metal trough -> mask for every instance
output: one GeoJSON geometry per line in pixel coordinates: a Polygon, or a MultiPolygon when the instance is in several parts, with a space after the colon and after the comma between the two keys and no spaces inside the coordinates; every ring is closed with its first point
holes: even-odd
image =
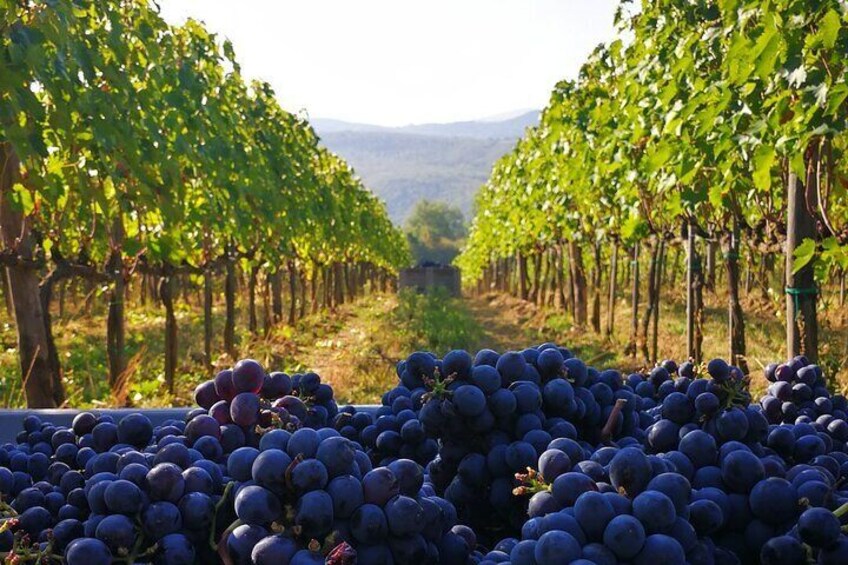
{"type": "MultiPolygon", "coordinates": [[[[88,410],[66,409],[26,409],[22,410],[0,409],[0,443],[14,442],[18,433],[23,429],[22,422],[27,415],[33,414],[58,426],[70,426],[75,416],[82,412],[90,412],[96,414],[110,415],[117,421],[129,414],[139,412],[146,415],[156,427],[168,419],[183,419],[192,408],[137,409],[128,409],[96,409],[88,410]]],[[[358,411],[374,412],[380,407],[377,405],[354,405],[358,411]]]]}

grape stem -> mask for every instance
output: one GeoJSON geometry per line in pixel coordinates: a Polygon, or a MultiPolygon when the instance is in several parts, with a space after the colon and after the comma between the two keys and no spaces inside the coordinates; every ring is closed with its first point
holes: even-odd
{"type": "Polygon", "coordinates": [[[839,507],[835,510],[833,512],[834,515],[839,518],[848,513],[848,503],[845,503],[839,507]]]}
{"type": "Polygon", "coordinates": [[[240,519],[237,519],[227,527],[227,528],[223,533],[217,545],[216,550],[224,565],[234,565],[234,564],[227,550],[226,542],[229,536],[232,532],[234,530],[243,523],[240,519]]]}
{"type": "Polygon", "coordinates": [[[448,387],[456,378],[458,374],[454,373],[450,374],[447,378],[441,379],[440,371],[436,368],[433,378],[424,377],[424,385],[428,388],[428,392],[424,394],[422,398],[425,403],[432,398],[448,398],[451,396],[451,392],[448,387]]]}
{"type": "Polygon", "coordinates": [[[208,539],[211,549],[215,550],[219,547],[215,540],[215,535],[217,524],[217,518],[219,512],[226,502],[232,489],[235,485],[235,481],[229,481],[226,486],[221,497],[215,506],[215,511],[213,515],[210,530],[209,539],[208,539]]]}
{"type": "Polygon", "coordinates": [[[608,443],[612,437],[620,414],[628,401],[625,399],[621,398],[616,400],[615,404],[612,409],[606,423],[601,432],[601,439],[603,443],[608,443]]]}
{"type": "Polygon", "coordinates": [[[551,485],[547,484],[542,474],[528,466],[527,473],[516,473],[515,478],[521,485],[513,489],[513,495],[520,496],[530,495],[545,491],[550,491],[551,485]]]}

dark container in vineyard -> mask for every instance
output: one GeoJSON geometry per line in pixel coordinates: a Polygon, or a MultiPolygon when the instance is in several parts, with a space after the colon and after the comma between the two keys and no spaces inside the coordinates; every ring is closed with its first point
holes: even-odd
{"type": "Polygon", "coordinates": [[[427,292],[439,287],[443,288],[453,296],[461,296],[461,284],[460,269],[449,265],[427,264],[425,263],[415,267],[400,270],[399,279],[399,289],[409,288],[414,289],[418,292],[427,292]]]}

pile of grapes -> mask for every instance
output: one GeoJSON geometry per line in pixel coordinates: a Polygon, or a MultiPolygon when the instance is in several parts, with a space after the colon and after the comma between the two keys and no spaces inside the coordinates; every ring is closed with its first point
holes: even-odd
{"type": "Polygon", "coordinates": [[[332,388],[316,374],[267,373],[257,362],[246,359],[196,388],[196,407],[184,418],[154,426],[143,414],[132,414],[115,423],[110,417],[81,412],[67,429],[27,415],[16,443],[0,447],[0,551],[7,562],[82,565],[122,563],[188,564],[483,565],[738,564],[791,565],[848,563],[848,488],[848,422],[846,398],[829,393],[822,370],[802,357],[765,368],[769,391],[759,402],[752,402],[744,373],[717,358],[702,366],[668,360],[644,372],[625,375],[588,366],[568,350],[549,343],[517,352],[451,351],[442,358],[419,351],[397,365],[398,385],[384,394],[379,408],[337,406],[332,388]]]}

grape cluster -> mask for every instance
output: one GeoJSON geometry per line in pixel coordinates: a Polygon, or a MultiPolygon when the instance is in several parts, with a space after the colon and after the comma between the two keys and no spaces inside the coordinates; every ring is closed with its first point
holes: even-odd
{"type": "Polygon", "coordinates": [[[820,366],[811,363],[803,356],[798,356],[784,364],[771,364],[765,367],[764,376],[769,382],[767,393],[760,401],[763,412],[770,423],[779,424],[816,423],[826,428],[841,450],[848,438],[848,425],[845,421],[848,413],[848,401],[840,394],[831,395],[828,390],[820,366]]]}
{"type": "Polygon", "coordinates": [[[364,563],[406,563],[423,562],[464,564],[471,549],[450,531],[456,522],[456,513],[450,504],[424,490],[424,469],[412,460],[397,459],[388,466],[373,468],[367,455],[355,444],[331,428],[302,428],[292,433],[277,429],[263,437],[261,449],[243,448],[229,456],[228,467],[231,479],[235,481],[234,509],[238,522],[226,539],[227,550],[235,563],[275,564],[280,563],[324,563],[324,554],[344,543],[364,563]]]}
{"type": "MultiPolygon", "coordinates": [[[[381,406],[374,415],[364,411],[358,411],[352,406],[341,407],[333,425],[342,435],[361,444],[375,465],[385,466],[400,458],[412,460],[423,466],[432,461],[438,451],[438,445],[436,440],[427,436],[422,425],[410,402],[396,402],[381,406]]],[[[405,391],[399,387],[391,391],[406,401],[409,396],[402,396],[405,391]]]]}
{"type": "Polygon", "coordinates": [[[268,563],[299,565],[359,559],[359,563],[466,563],[474,545],[451,530],[456,526],[456,510],[424,483],[424,468],[413,461],[395,457],[388,466],[375,467],[362,447],[325,424],[339,415],[330,388],[312,372],[290,378],[283,373],[267,374],[256,361],[244,360],[196,388],[198,407],[188,413],[185,421],[170,420],[155,428],[143,414],[131,414],[116,423],[111,417],[81,412],[67,430],[28,415],[16,442],[0,448],[0,549],[18,562],[47,562],[60,556],[69,565],[98,565],[119,561],[175,565],[219,561],[222,554],[234,564],[268,563]]]}
{"type": "Polygon", "coordinates": [[[507,353],[453,351],[441,358],[419,351],[398,364],[399,384],[385,394],[376,411],[336,405],[331,387],[314,374],[266,373],[258,362],[246,359],[196,388],[197,409],[157,426],[138,412],[116,422],[110,416],[81,412],[67,429],[28,415],[16,442],[0,446],[0,552],[12,563],[110,564],[116,562],[175,565],[205,563],[308,565],[389,564],[523,565],[694,564],[830,565],[848,563],[848,536],[842,531],[848,521],[848,427],[845,398],[828,393],[821,369],[802,357],[766,367],[768,394],[752,404],[743,372],[718,358],[700,366],[670,361],[625,377],[615,370],[598,371],[552,343],[507,353]]]}
{"type": "MultiPolygon", "coordinates": [[[[631,391],[622,386],[621,375],[613,370],[599,372],[573,356],[569,350],[547,343],[536,347],[499,354],[491,350],[482,350],[474,357],[462,350],[451,351],[440,360],[428,352],[416,352],[398,365],[399,385],[383,396],[383,408],[399,414],[416,413],[426,435],[439,440],[438,454],[428,466],[428,472],[436,490],[457,507],[461,521],[476,528],[485,542],[501,531],[518,531],[526,518],[526,500],[512,496],[516,474],[534,465],[551,440],[564,439],[583,442],[588,450],[604,439],[642,434],[637,404],[631,391]]],[[[403,436],[397,444],[405,447],[403,436]]]]}
{"type": "Polygon", "coordinates": [[[208,540],[215,535],[215,516],[222,503],[226,480],[220,464],[203,456],[197,449],[191,448],[187,434],[192,422],[170,420],[155,428],[146,416],[138,413],[128,415],[116,423],[111,417],[83,412],[76,416],[70,428],[57,427],[33,415],[27,416],[17,444],[5,444],[0,451],[0,513],[3,517],[0,549],[19,562],[46,563],[61,555],[68,565],[107,565],[118,559],[134,562],[157,561],[172,564],[188,564],[215,558],[208,540]]]}
{"type": "Polygon", "coordinates": [[[311,372],[291,375],[281,372],[267,373],[256,360],[245,359],[238,362],[233,368],[221,371],[211,380],[201,383],[195,390],[195,401],[200,408],[192,416],[205,409],[209,418],[203,418],[195,424],[204,429],[211,428],[216,421],[220,427],[222,448],[226,454],[243,445],[256,445],[261,430],[273,427],[284,428],[293,430],[303,426],[314,428],[324,428],[336,418],[338,409],[331,386],[322,382],[318,374],[311,372]]]}

